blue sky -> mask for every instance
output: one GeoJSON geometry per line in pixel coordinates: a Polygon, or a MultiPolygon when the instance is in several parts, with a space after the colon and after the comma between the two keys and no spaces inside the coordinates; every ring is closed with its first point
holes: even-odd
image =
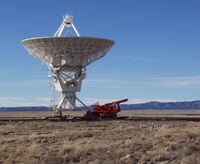
{"type": "Polygon", "coordinates": [[[129,103],[145,102],[154,100],[163,101],[171,101],[200,100],[200,40],[200,1],[196,0],[128,0],[123,1],[109,0],[61,0],[57,1],[49,0],[36,0],[32,1],[22,0],[0,0],[0,15],[1,21],[0,36],[0,54],[1,58],[0,71],[0,106],[48,105],[49,97],[51,91],[47,75],[48,73],[47,67],[31,57],[20,44],[20,41],[26,38],[44,36],[52,36],[56,31],[62,20],[62,16],[67,13],[72,14],[74,18],[74,22],[81,36],[92,36],[113,39],[116,43],[114,47],[110,50],[107,56],[92,64],[87,69],[87,79],[85,79],[82,86],[82,90],[78,95],[82,100],[88,104],[94,103],[99,100],[102,103],[117,99],[125,98],[129,98],[129,103]]]}

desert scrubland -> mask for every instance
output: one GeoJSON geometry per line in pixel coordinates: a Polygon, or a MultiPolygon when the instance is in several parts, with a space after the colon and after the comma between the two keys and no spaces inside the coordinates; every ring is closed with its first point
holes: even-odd
{"type": "MultiPolygon", "coordinates": [[[[0,121],[0,163],[34,163],[49,163],[47,164],[56,163],[131,163],[172,163],[193,164],[200,163],[200,122],[184,121],[140,121],[108,120],[106,121],[93,121],[63,122],[41,121],[20,121],[12,122],[0,121]]],[[[158,115],[159,112],[152,113],[130,112],[123,112],[119,115],[152,115],[158,115]]],[[[171,115],[171,116],[185,114],[183,113],[177,112],[173,113],[165,111],[166,113],[161,112],[160,115],[171,115]]],[[[21,115],[39,117],[41,113],[21,113],[21,115]]],[[[10,115],[17,116],[17,114],[11,113],[0,113],[1,117],[5,117],[10,115]]],[[[199,112],[184,113],[189,116],[200,114],[199,112]]]]}

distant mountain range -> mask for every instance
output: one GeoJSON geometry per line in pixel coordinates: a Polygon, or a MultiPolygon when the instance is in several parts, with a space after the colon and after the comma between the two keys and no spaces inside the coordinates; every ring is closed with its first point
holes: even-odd
{"type": "Polygon", "coordinates": [[[200,109],[200,101],[191,101],[175,102],[159,102],[154,101],[150,102],[137,104],[123,104],[121,107],[122,109],[127,110],[141,110],[139,109],[144,110],[185,110],[196,109],[200,109]]]}
{"type": "MultiPolygon", "coordinates": [[[[121,107],[122,110],[192,110],[190,109],[200,110],[200,101],[192,101],[174,102],[159,102],[154,101],[150,102],[137,104],[122,104],[121,107]]],[[[46,112],[51,110],[50,108],[42,106],[35,106],[31,107],[0,107],[0,112],[17,112],[15,111],[22,112],[30,111],[35,112],[46,112]]],[[[81,107],[77,109],[80,111],[85,110],[81,107]]],[[[92,107],[93,106],[88,107],[91,109],[92,107]]]]}
{"type": "Polygon", "coordinates": [[[30,111],[35,112],[45,112],[50,111],[50,108],[42,106],[36,106],[30,107],[31,106],[27,107],[0,107],[0,112],[28,112],[26,111],[30,112],[28,111],[32,112],[30,111]]]}

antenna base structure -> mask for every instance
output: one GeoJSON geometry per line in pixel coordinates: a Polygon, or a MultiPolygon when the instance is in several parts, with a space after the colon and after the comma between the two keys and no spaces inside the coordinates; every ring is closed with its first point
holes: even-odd
{"type": "Polygon", "coordinates": [[[58,103],[54,107],[53,112],[61,114],[61,110],[66,109],[72,110],[76,109],[76,100],[80,102],[83,106],[87,107],[81,100],[77,98],[76,93],[81,91],[82,80],[86,78],[86,67],[91,63],[97,60],[106,55],[109,49],[114,45],[114,41],[106,39],[90,37],[80,37],[78,32],[73,23],[73,16],[65,15],[61,24],[56,32],[53,37],[46,37],[32,38],[26,39],[21,42],[27,51],[34,57],[40,60],[44,63],[48,65],[50,72],[51,82],[53,90],[60,93],[60,99],[58,103]],[[76,35],[72,37],[62,36],[63,32],[65,28],[72,28],[76,35]]]}
{"type": "Polygon", "coordinates": [[[81,88],[82,81],[86,76],[86,74],[85,69],[77,68],[68,68],[63,70],[61,69],[55,69],[53,66],[51,69],[51,73],[52,83],[53,89],[60,93],[60,101],[58,105],[57,104],[56,109],[60,110],[63,109],[69,109],[74,110],[76,107],[76,101],[77,97],[76,96],[76,92],[80,92],[81,88]]]}

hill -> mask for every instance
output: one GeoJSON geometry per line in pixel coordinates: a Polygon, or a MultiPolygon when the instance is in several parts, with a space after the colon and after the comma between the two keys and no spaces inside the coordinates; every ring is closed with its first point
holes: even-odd
{"type": "MultiPolygon", "coordinates": [[[[200,109],[200,101],[192,101],[174,102],[159,102],[153,101],[151,102],[135,104],[122,104],[121,107],[122,110],[185,110],[196,109],[200,109]]],[[[28,111],[37,112],[46,112],[51,110],[51,108],[43,106],[33,106],[31,107],[0,107],[0,111],[3,112],[17,112],[15,111],[24,112],[28,111]]],[[[84,110],[82,106],[81,108],[78,108],[79,111],[84,110]]],[[[88,107],[91,109],[91,106],[88,107]]]]}
{"type": "Polygon", "coordinates": [[[160,110],[166,110],[170,109],[175,110],[185,110],[196,109],[200,109],[200,101],[191,101],[175,102],[160,102],[152,101],[152,102],[136,104],[124,104],[120,107],[122,107],[122,109],[129,110],[136,110],[140,109],[147,110],[151,109],[155,110],[159,109],[160,110]]]}

